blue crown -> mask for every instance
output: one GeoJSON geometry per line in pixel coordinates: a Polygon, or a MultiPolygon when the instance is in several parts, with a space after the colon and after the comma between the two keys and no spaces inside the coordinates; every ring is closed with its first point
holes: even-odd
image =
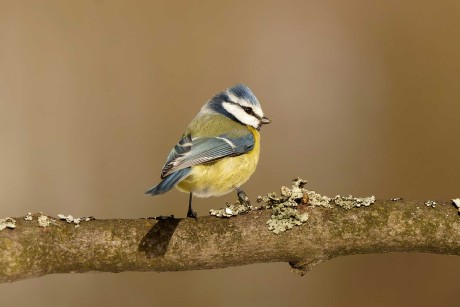
{"type": "Polygon", "coordinates": [[[236,85],[228,89],[228,91],[236,96],[241,99],[243,99],[249,102],[253,105],[257,106],[260,105],[260,104],[255,96],[249,87],[248,87],[243,84],[236,84],[236,85]]]}

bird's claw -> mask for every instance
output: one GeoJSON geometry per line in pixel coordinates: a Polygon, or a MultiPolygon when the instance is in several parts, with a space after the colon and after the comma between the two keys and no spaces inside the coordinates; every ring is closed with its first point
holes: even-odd
{"type": "Polygon", "coordinates": [[[250,205],[250,201],[248,197],[244,191],[239,189],[237,190],[237,194],[240,204],[249,207],[250,205]]]}
{"type": "Polygon", "coordinates": [[[198,219],[197,218],[197,211],[196,211],[191,208],[190,207],[187,213],[187,217],[190,218],[198,219]]]}

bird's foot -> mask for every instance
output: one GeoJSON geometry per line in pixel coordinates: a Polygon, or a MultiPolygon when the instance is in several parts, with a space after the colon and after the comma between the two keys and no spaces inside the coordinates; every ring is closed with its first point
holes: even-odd
{"type": "Polygon", "coordinates": [[[251,205],[248,197],[244,191],[240,189],[237,189],[237,194],[240,204],[249,207],[251,205]]]}
{"type": "Polygon", "coordinates": [[[193,210],[191,207],[188,209],[187,216],[188,218],[192,218],[197,219],[197,211],[193,210]]]}

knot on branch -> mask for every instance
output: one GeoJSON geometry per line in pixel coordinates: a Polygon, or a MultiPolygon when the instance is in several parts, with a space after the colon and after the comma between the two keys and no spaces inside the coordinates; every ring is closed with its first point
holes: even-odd
{"type": "Polygon", "coordinates": [[[315,258],[316,259],[311,258],[307,258],[303,260],[292,262],[288,262],[291,267],[291,271],[301,276],[302,276],[309,272],[311,269],[317,265],[330,259],[330,257],[329,257],[323,256],[325,257],[315,258]]]}

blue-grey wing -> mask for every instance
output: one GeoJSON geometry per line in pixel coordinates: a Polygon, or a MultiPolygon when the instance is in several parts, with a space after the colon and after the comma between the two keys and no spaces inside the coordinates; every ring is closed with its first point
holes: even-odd
{"type": "Polygon", "coordinates": [[[191,135],[186,136],[176,145],[168,156],[167,161],[163,168],[161,175],[161,179],[176,171],[187,168],[192,166],[210,162],[229,156],[237,156],[251,151],[254,147],[254,137],[252,133],[248,133],[247,135],[236,138],[229,138],[224,135],[217,137],[201,137],[192,139],[191,135]]]}
{"type": "Polygon", "coordinates": [[[175,145],[175,146],[171,151],[168,156],[166,160],[166,162],[162,170],[161,174],[161,178],[162,178],[166,177],[168,173],[169,175],[171,169],[174,165],[174,161],[179,160],[191,151],[192,145],[192,139],[190,134],[185,136],[175,145]]]}

